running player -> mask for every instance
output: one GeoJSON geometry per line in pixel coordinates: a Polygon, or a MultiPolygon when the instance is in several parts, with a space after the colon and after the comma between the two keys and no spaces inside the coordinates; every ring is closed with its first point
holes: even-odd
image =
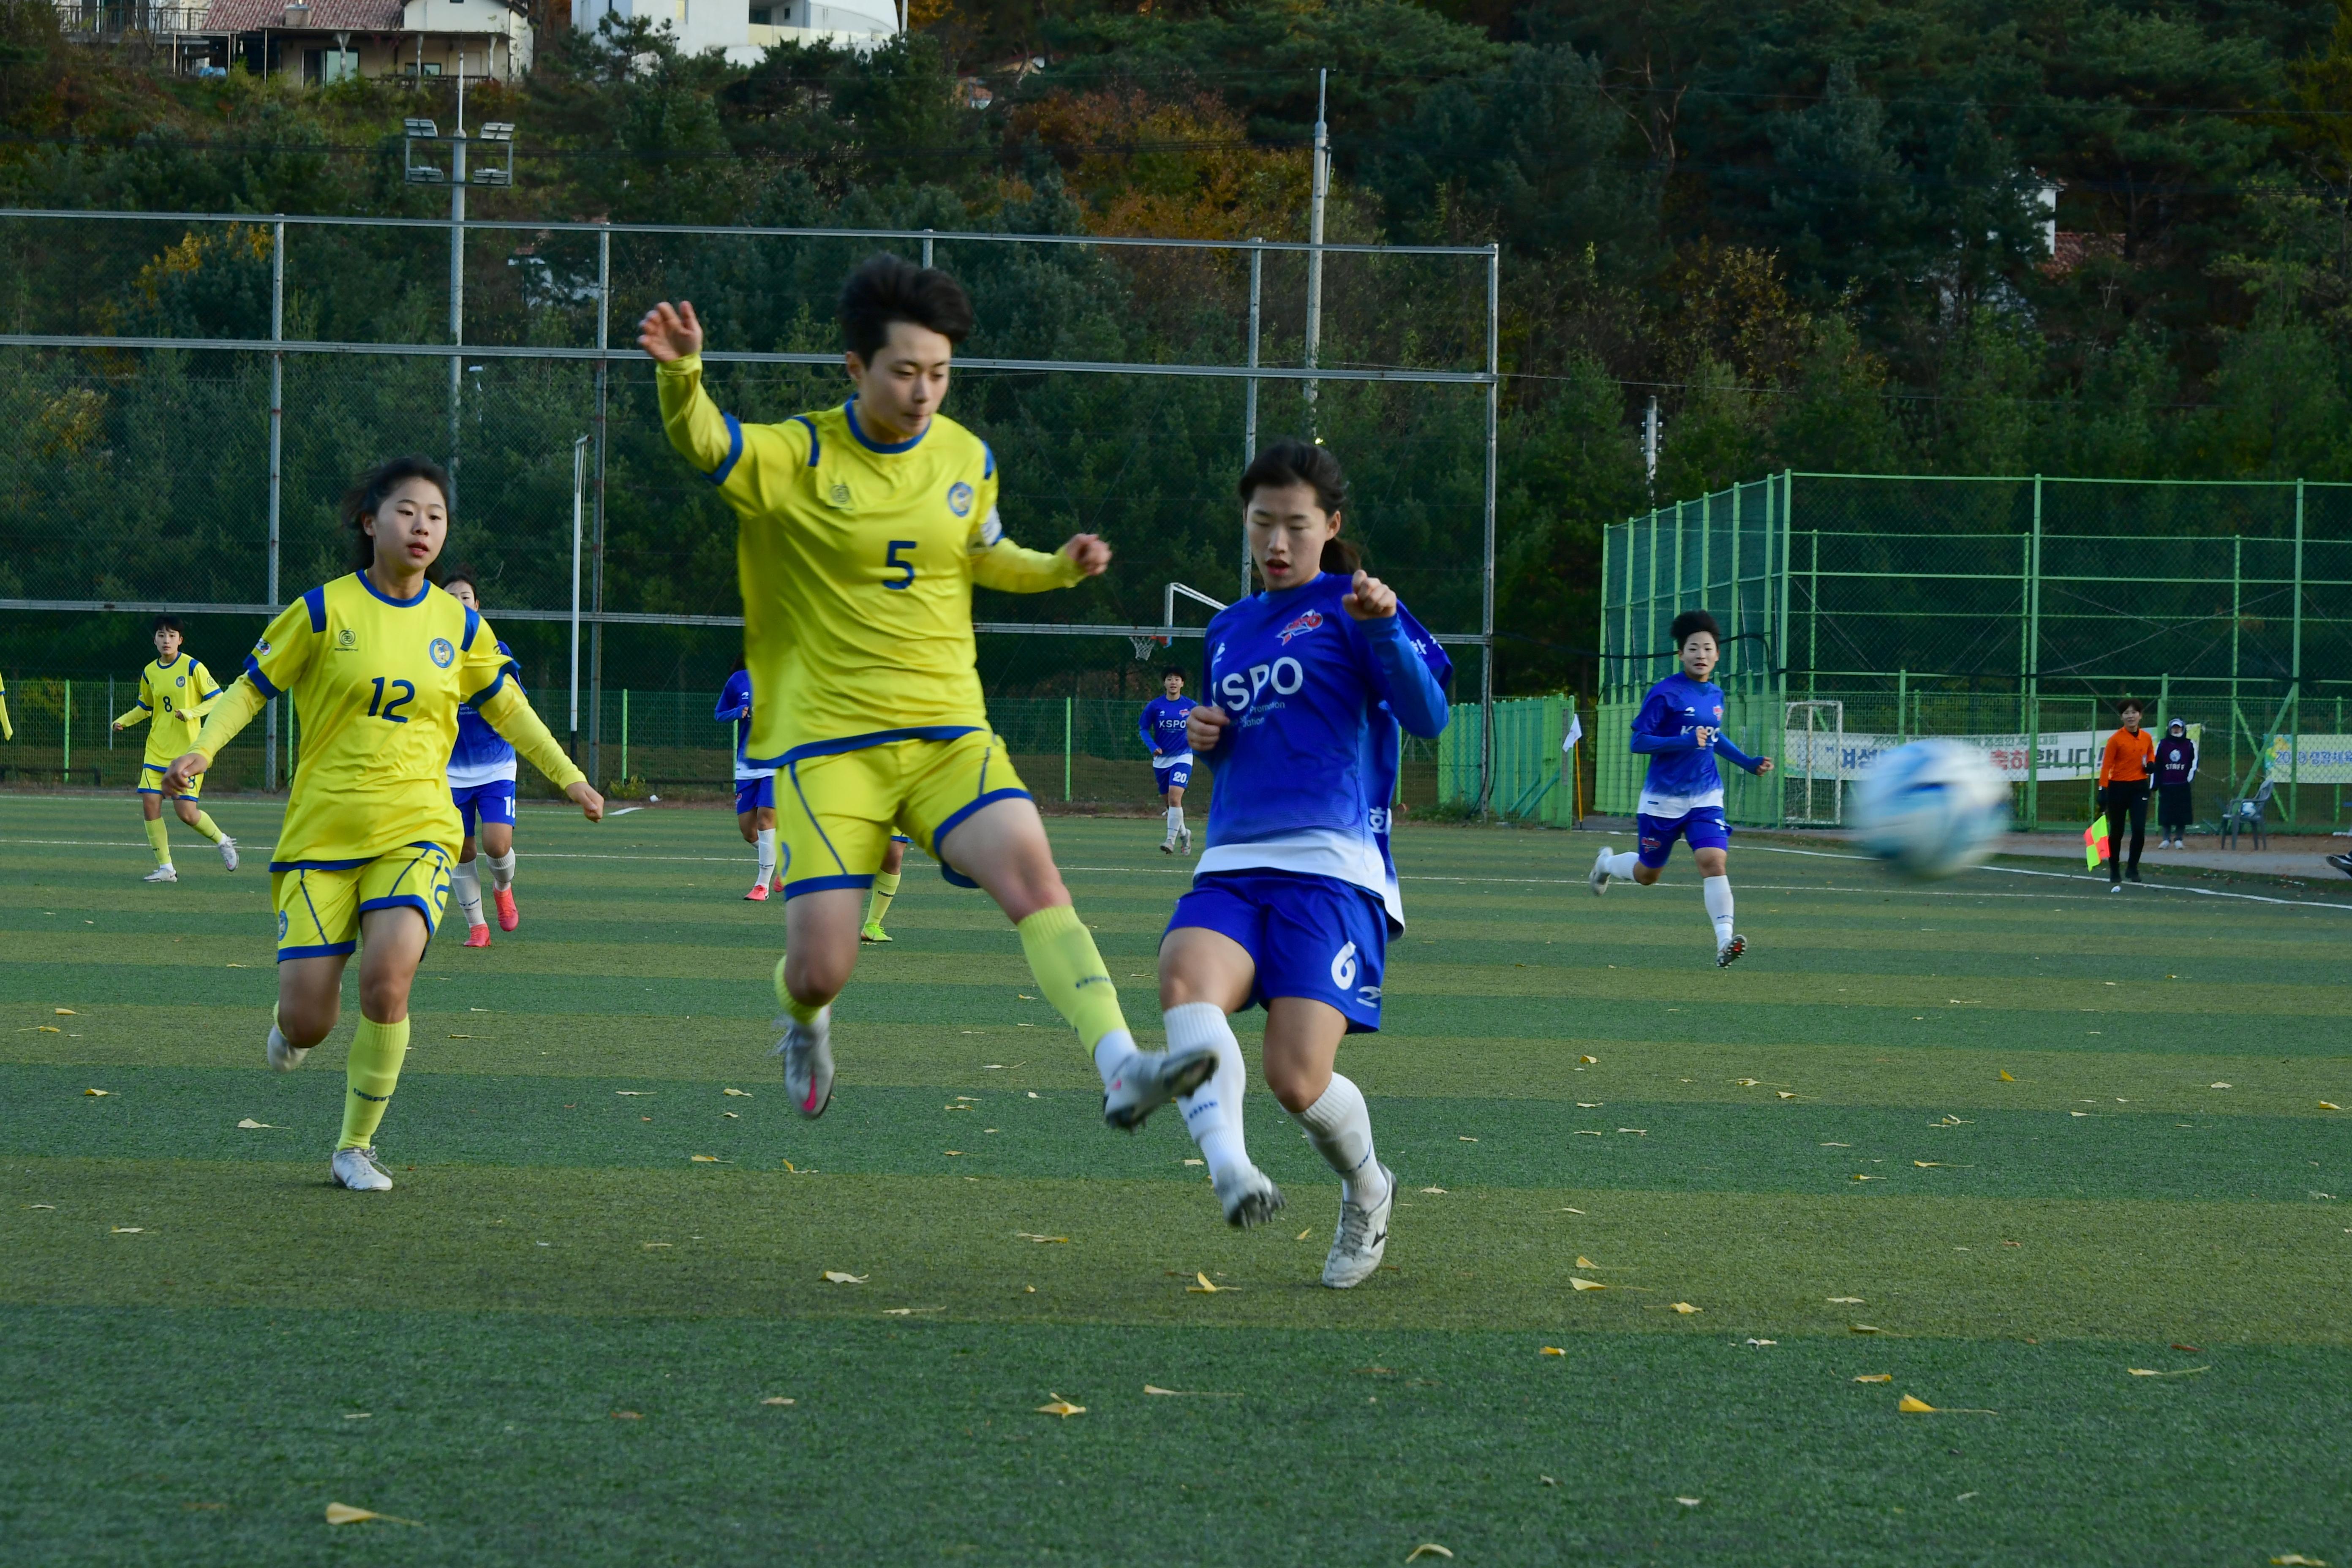
{"type": "MultiPolygon", "coordinates": [[[[147,836],[157,863],[142,880],[153,883],[177,882],[166,826],[162,817],[164,773],[171,762],[190,745],[220,688],[201,661],[182,653],[183,629],[178,618],[163,615],[153,624],[153,640],[158,657],[142,670],[136,705],[111,721],[116,731],[151,722],[138,787],[147,836]]],[[[237,846],[198,805],[203,780],[196,775],[171,795],[176,816],[216,846],[228,870],[238,867],[237,846]]]]}
{"type": "Polygon", "coordinates": [[[1170,1049],[1207,1048],[1219,1061],[1214,1079],[1180,1101],[1230,1225],[1255,1226],[1284,1205],[1280,1191],[1247,1157],[1243,1136],[1243,1062],[1228,1016],[1255,1004],[1266,1008],[1263,1064],[1268,1087],[1342,1181],[1339,1218],[1321,1280],[1342,1289],[1370,1277],[1383,1256],[1397,1179],[1376,1157],[1363,1094],[1333,1067],[1344,1036],[1380,1027],[1385,942],[1403,920],[1388,836],[1400,757],[1399,728],[1430,738],[1445,728],[1450,660],[1386,585],[1360,569],[1353,549],[1339,538],[1348,487],[1339,461],[1323,447],[1286,440],[1262,449],[1241,479],[1248,547],[1265,590],[1220,613],[1207,627],[1206,689],[1213,701],[1188,713],[1189,743],[1218,771],[1193,887],[1177,902],[1160,952],[1160,994],[1170,1049]]]}
{"type": "Polygon", "coordinates": [[[341,517],[352,532],[361,570],[305,592],[270,624],[190,750],[168,766],[165,787],[182,788],[277,694],[291,692],[303,718],[303,747],[270,868],[278,947],[278,995],[265,1054],[271,1068],[290,1072],[336,1025],[345,962],[362,941],[360,1023],[349,1052],[341,1136],[330,1165],[337,1185],[364,1192],[393,1187],[372,1145],[407,1051],[410,984],[444,909],[462,825],[446,778],[461,703],[467,702],[596,822],[604,804],[532,710],[509,675],[509,663],[478,615],[425,580],[446,538],[447,479],[436,464],[406,457],[373,468],[342,498],[341,517]]]}
{"type": "Polygon", "coordinates": [[[905,851],[912,841],[905,834],[893,834],[889,839],[881,866],[873,881],[864,921],[858,933],[861,943],[888,943],[894,941],[884,929],[883,921],[901,886],[901,875],[905,851]]]}
{"type": "Polygon", "coordinates": [[[1734,900],[1727,878],[1728,825],[1725,816],[1718,755],[1755,775],[1771,772],[1771,759],[1746,755],[1723,733],[1724,693],[1707,679],[1719,657],[1719,627],[1706,610],[1689,610],[1676,616],[1669,628],[1683,668],[1650,689],[1632,724],[1631,751],[1650,756],[1644,787],[1637,806],[1638,852],[1614,853],[1603,847],[1588,879],[1594,895],[1603,895],[1613,879],[1629,878],[1641,887],[1657,883],[1677,836],[1686,839],[1700,874],[1704,905],[1714,932],[1717,965],[1726,967],[1743,954],[1748,942],[1734,930],[1734,900]]]}
{"type": "Polygon", "coordinates": [[[746,751],[751,733],[752,694],[751,679],[743,660],[739,658],[720,693],[714,710],[714,721],[734,724],[733,778],[739,826],[745,842],[755,846],[755,883],[743,897],[748,901],[767,901],[772,890],[781,893],[782,885],[776,868],[776,822],[773,768],[754,767],[747,759],[746,751]]]}
{"type": "MultiPolygon", "coordinates": [[[[516,817],[517,755],[514,747],[467,702],[460,705],[457,737],[446,771],[453,798],[459,811],[464,835],[451,879],[467,928],[466,948],[487,948],[491,942],[483,910],[476,830],[479,821],[479,847],[492,872],[494,905],[500,931],[511,932],[519,927],[519,912],[511,889],[517,866],[512,844],[516,817]]],[[[461,566],[446,579],[442,587],[469,611],[480,612],[478,579],[470,567],[461,566]]],[[[499,641],[496,652],[509,660],[503,669],[509,683],[522,690],[519,667],[512,660],[509,647],[499,641]]]]}
{"type": "Polygon", "coordinates": [[[1194,759],[1186,741],[1186,717],[1197,704],[1182,695],[1185,679],[1183,670],[1171,666],[1163,671],[1163,695],[1148,702],[1140,714],[1139,731],[1151,757],[1157,790],[1164,809],[1166,834],[1161,847],[1163,853],[1175,854],[1180,847],[1189,851],[1191,836],[1183,817],[1182,803],[1194,759]]]}
{"type": "Polygon", "coordinates": [[[5,700],[5,679],[0,679],[0,742],[13,742],[13,725],[8,715],[5,700]]]}
{"type": "Polygon", "coordinates": [[[838,301],[854,395],[843,405],[761,426],[722,414],[702,387],[702,330],[690,306],[660,303],[643,319],[640,343],[656,362],[659,401],[670,441],[737,510],[746,656],[755,690],[750,761],[776,769],[788,932],[776,985],[789,1019],[778,1048],[788,1089],[803,1117],[822,1115],[833,1089],[830,1004],[850,979],[859,951],[859,896],[872,887],[894,829],[914,837],[953,880],[984,889],[1014,923],[1042,991],[1091,1049],[1105,1089],[1104,1120],[1129,1129],[1215,1070],[1213,1053],[1138,1050],[1090,932],[1074,913],[1034,805],[988,721],[976,668],[971,602],[974,584],[1022,593],[1070,585],[1107,569],[1111,551],[1098,537],[1079,533],[1053,554],[1023,549],[1003,535],[994,456],[976,436],[939,413],[955,348],[973,325],[968,297],[948,274],[877,254],[850,275],[838,301]]]}

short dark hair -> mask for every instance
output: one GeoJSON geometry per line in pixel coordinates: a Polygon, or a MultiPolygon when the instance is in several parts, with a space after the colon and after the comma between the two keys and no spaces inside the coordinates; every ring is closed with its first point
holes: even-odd
{"type": "Polygon", "coordinates": [[[374,542],[362,527],[362,520],[373,517],[388,494],[396,487],[411,479],[423,479],[439,489],[446,506],[452,489],[447,470],[425,457],[412,455],[385,459],[362,474],[342,496],[338,511],[342,525],[352,534],[354,569],[366,570],[374,560],[374,542]]]}
{"type": "Polygon", "coordinates": [[[1160,674],[1162,680],[1172,678],[1181,680],[1189,679],[1188,672],[1180,666],[1171,665],[1163,668],[1160,674]]]}
{"type": "Polygon", "coordinates": [[[1671,624],[1670,635],[1674,647],[1678,651],[1692,636],[1701,632],[1706,633],[1720,645],[1722,638],[1720,627],[1710,613],[1703,609],[1694,609],[1680,613],[1671,624]]]}
{"type": "Polygon", "coordinates": [[[184,635],[183,625],[178,617],[167,614],[156,616],[152,630],[157,632],[167,630],[184,635]]]}
{"type": "MultiPolygon", "coordinates": [[[[1338,458],[1321,444],[1284,438],[1261,448],[1245,468],[1236,489],[1245,506],[1261,488],[1307,484],[1315,492],[1318,505],[1328,514],[1339,514],[1348,503],[1349,486],[1338,458]]],[[[1324,542],[1318,567],[1325,572],[1351,574],[1360,566],[1360,552],[1353,543],[1336,535],[1324,542]]]]}
{"type": "Polygon", "coordinates": [[[2116,702],[2116,710],[2119,717],[2126,710],[2140,711],[2144,715],[2146,710],[2143,703],[2137,700],[2126,697],[2116,702]]]}
{"type": "Polygon", "coordinates": [[[919,267],[894,254],[883,251],[870,258],[850,274],[840,292],[835,309],[846,348],[870,364],[876,353],[887,343],[890,323],[902,321],[923,326],[960,345],[974,328],[974,316],[970,299],[957,279],[940,269],[919,267]]]}
{"type": "Polygon", "coordinates": [[[453,590],[456,584],[462,582],[474,586],[478,599],[481,596],[483,578],[469,563],[461,563],[444,576],[441,584],[445,591],[453,590]]]}

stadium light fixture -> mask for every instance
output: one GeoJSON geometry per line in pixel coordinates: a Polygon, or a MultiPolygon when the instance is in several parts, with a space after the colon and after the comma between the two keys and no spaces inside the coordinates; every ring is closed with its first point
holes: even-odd
{"type": "Polygon", "coordinates": [[[419,143],[443,141],[435,120],[412,117],[404,121],[404,178],[406,183],[432,184],[444,183],[448,176],[440,165],[419,159],[419,143]]]}

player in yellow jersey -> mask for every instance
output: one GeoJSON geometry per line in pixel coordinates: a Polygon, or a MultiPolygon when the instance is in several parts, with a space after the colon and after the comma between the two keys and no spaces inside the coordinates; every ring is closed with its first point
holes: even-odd
{"type": "Polygon", "coordinates": [[[135,706],[112,721],[112,730],[121,731],[146,721],[150,727],[138,787],[148,837],[157,863],[143,881],[167,883],[178,880],[161,806],[167,792],[179,818],[216,846],[228,870],[238,868],[237,846],[199,805],[202,776],[191,777],[181,791],[165,791],[163,777],[172,760],[188,749],[220,688],[202,662],[183,653],[184,630],[178,618],[163,615],[154,621],[153,638],[158,657],[142,670],[135,706]]]}
{"type": "Polygon", "coordinates": [[[971,601],[973,584],[1024,593],[1073,584],[1107,569],[1111,551],[1096,536],[1079,533],[1053,554],[1023,549],[1003,535],[994,457],[979,437],[940,414],[955,346],[973,325],[970,300],[948,274],[877,254],[848,278],[838,302],[853,396],[842,405],[764,426],[721,413],[702,386],[703,331],[690,304],[659,303],[641,322],[640,342],[656,363],[659,402],[671,443],[716,486],[739,516],[738,562],[753,703],[748,762],[778,770],[776,791],[788,931],[775,980],[787,1021],[779,1047],[786,1085],[802,1116],[822,1115],[834,1087],[829,1005],[848,982],[859,953],[860,912],[894,831],[913,837],[955,881],[985,889],[1017,927],[1028,963],[1047,996],[1093,1053],[1104,1087],[1106,1121],[1129,1129],[1215,1071],[1213,1051],[1151,1052],[1136,1048],[1093,939],[1073,910],[1034,805],[989,724],[976,670],[971,601]]]}
{"type": "Polygon", "coordinates": [[[8,716],[5,700],[5,679],[0,679],[0,742],[13,742],[13,725],[8,716]]]}
{"type": "Polygon", "coordinates": [[[405,457],[371,469],[342,500],[342,517],[354,534],[361,570],[305,592],[270,624],[188,752],[171,763],[165,783],[175,789],[202,771],[273,696],[290,694],[300,714],[303,747],[270,867],[278,948],[278,996],[266,1053],[271,1068],[292,1071],[337,1023],[342,970],[360,947],[362,1019],[350,1051],[341,1139],[330,1164],[336,1184],[358,1191],[391,1188],[372,1145],[408,1047],[408,992],[446,900],[462,828],[445,771],[466,702],[596,821],[604,805],[507,675],[509,660],[481,616],[425,578],[446,538],[446,474],[427,459],[405,457]]]}

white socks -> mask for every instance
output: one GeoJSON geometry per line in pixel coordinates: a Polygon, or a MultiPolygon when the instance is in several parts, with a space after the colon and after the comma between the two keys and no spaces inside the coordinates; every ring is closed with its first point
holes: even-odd
{"type": "Polygon", "coordinates": [[[755,840],[759,884],[764,886],[772,881],[776,862],[776,830],[772,828],[758,830],[755,840]]]}
{"type": "Polygon", "coordinates": [[[475,860],[454,862],[451,876],[452,886],[468,930],[483,926],[482,895],[475,860]]]}
{"type": "Polygon", "coordinates": [[[1702,890],[1706,909],[1713,926],[1718,949],[1730,941],[1734,933],[1734,900],[1727,875],[1702,878],[1702,890]]]}
{"type": "Polygon", "coordinates": [[[1164,812],[1168,837],[1172,837],[1179,836],[1185,824],[1181,806],[1171,806],[1164,812]]]}
{"type": "Polygon", "coordinates": [[[1197,1090],[1177,1100],[1188,1131],[1201,1150],[1213,1181],[1232,1170],[1249,1167],[1244,1135],[1244,1065],[1238,1045],[1223,1010],[1210,1003],[1192,1003],[1169,1009],[1164,1015],[1169,1049],[1172,1052],[1205,1047],[1215,1050],[1219,1062],[1214,1075],[1197,1090]]]}
{"type": "Polygon", "coordinates": [[[483,856],[492,869],[494,890],[502,891],[509,889],[513,884],[516,864],[516,853],[510,848],[503,857],[483,856]]]}
{"type": "Polygon", "coordinates": [[[1359,1089],[1349,1079],[1335,1073],[1326,1091],[1314,1104],[1295,1116],[1316,1150],[1342,1178],[1342,1200],[1370,1208],[1385,1195],[1384,1180],[1375,1155],[1366,1103],[1359,1089]]]}
{"type": "Polygon", "coordinates": [[[1093,1050],[1093,1058],[1106,1092],[1129,1058],[1136,1053],[1137,1049],[1131,1036],[1125,1028],[1109,1031],[1098,1040],[1093,1050]]]}
{"type": "Polygon", "coordinates": [[[1606,873],[1612,879],[1632,879],[1639,863],[1638,854],[1635,850],[1617,853],[1610,857],[1605,865],[1606,873]]]}

